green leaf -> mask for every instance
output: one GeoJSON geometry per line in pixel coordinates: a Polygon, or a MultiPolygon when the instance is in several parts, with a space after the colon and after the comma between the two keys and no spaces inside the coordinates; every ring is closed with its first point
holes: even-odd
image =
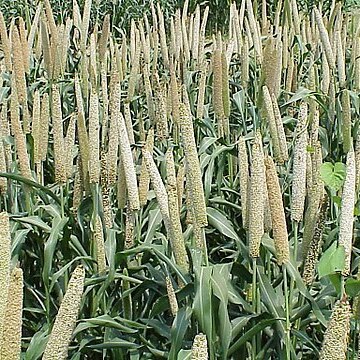
{"type": "Polygon", "coordinates": [[[243,329],[248,323],[252,318],[256,317],[255,313],[254,315],[247,315],[235,318],[236,319],[232,320],[232,325],[231,340],[234,340],[240,333],[243,329]]]}
{"type": "Polygon", "coordinates": [[[240,349],[240,347],[250,340],[258,333],[267,327],[275,323],[279,319],[266,319],[261,321],[254,326],[249,330],[242,336],[230,347],[228,356],[229,355],[231,355],[235,352],[240,349]]]}
{"type": "Polygon", "coordinates": [[[209,224],[216,228],[220,233],[228,237],[237,241],[241,241],[240,240],[233,227],[231,223],[219,210],[215,209],[216,208],[207,207],[207,212],[209,224]]]}
{"type": "Polygon", "coordinates": [[[37,216],[28,216],[30,217],[12,218],[15,220],[19,222],[27,224],[34,225],[48,233],[51,232],[51,228],[41,219],[37,216]]]}
{"type": "Polygon", "coordinates": [[[285,316],[285,312],[282,306],[280,298],[273,287],[269,280],[269,278],[265,275],[264,271],[261,267],[257,267],[258,280],[260,287],[260,292],[262,300],[267,308],[270,314],[272,314],[274,318],[283,319],[282,321],[279,321],[279,328],[283,336],[285,333],[285,328],[284,324],[285,316]]]}
{"type": "Polygon", "coordinates": [[[114,339],[110,341],[104,342],[100,344],[86,346],[86,347],[94,349],[105,349],[120,348],[131,349],[135,349],[139,348],[139,345],[138,344],[127,341],[117,338],[114,339]]]}
{"type": "Polygon", "coordinates": [[[230,321],[228,309],[229,292],[228,285],[230,277],[230,271],[232,264],[223,264],[221,265],[214,265],[211,280],[213,292],[215,296],[219,299],[218,320],[220,326],[216,330],[220,338],[222,351],[222,358],[226,359],[230,343],[231,337],[228,335],[231,334],[232,328],[230,321]]]}
{"type": "Polygon", "coordinates": [[[191,308],[187,307],[188,308],[180,308],[174,320],[171,330],[171,347],[168,359],[176,359],[178,353],[182,346],[183,340],[190,323],[191,314],[192,312],[191,308]]]}
{"type": "Polygon", "coordinates": [[[335,241],[322,255],[318,264],[318,269],[319,279],[327,275],[342,271],[345,266],[345,250],[343,246],[337,247],[337,243],[335,241]]]}
{"type": "Polygon", "coordinates": [[[49,334],[48,331],[49,330],[47,325],[44,326],[44,327],[32,336],[30,343],[26,351],[24,359],[27,360],[35,360],[40,359],[46,346],[48,339],[49,334]]]}
{"type": "Polygon", "coordinates": [[[191,355],[192,351],[190,350],[183,350],[183,349],[178,353],[177,360],[191,360],[191,355]]]}
{"type": "Polygon", "coordinates": [[[360,280],[350,278],[346,281],[345,286],[346,294],[351,297],[353,298],[359,295],[360,293],[360,280]]]}
{"type": "Polygon", "coordinates": [[[341,292],[341,274],[339,273],[335,273],[333,274],[329,274],[328,276],[338,295],[339,294],[340,296],[341,292]]]}
{"type": "Polygon", "coordinates": [[[199,147],[198,154],[201,155],[203,153],[217,141],[217,138],[215,137],[204,137],[201,142],[199,147]]]}
{"type": "Polygon", "coordinates": [[[51,197],[60,205],[61,205],[61,200],[50,190],[44,186],[41,185],[29,179],[17,174],[7,173],[0,173],[0,177],[3,177],[23,183],[29,186],[40,190],[51,197]]]}
{"type": "Polygon", "coordinates": [[[148,228],[144,242],[145,244],[149,244],[152,241],[157,228],[161,222],[162,221],[162,217],[159,209],[149,210],[148,228]]]}
{"type": "Polygon", "coordinates": [[[52,271],[52,267],[53,259],[56,247],[60,234],[68,220],[68,218],[63,218],[57,217],[53,219],[52,230],[47,241],[46,241],[44,249],[44,264],[42,274],[44,283],[47,289],[48,288],[51,275],[52,271]]]}
{"type": "Polygon", "coordinates": [[[200,330],[204,332],[207,336],[208,341],[210,349],[213,345],[215,341],[214,331],[213,326],[213,315],[212,292],[211,280],[212,270],[212,266],[202,266],[199,268],[194,267],[195,273],[195,296],[193,304],[193,310],[196,317],[198,321],[200,326],[200,330]]]}
{"type": "Polygon", "coordinates": [[[133,334],[138,332],[138,330],[134,329],[131,328],[120,323],[121,319],[122,318],[114,318],[114,319],[110,316],[106,314],[95,318],[85,319],[84,318],[83,322],[89,324],[91,328],[92,327],[94,327],[92,325],[117,329],[125,333],[128,333],[133,334]]]}
{"type": "Polygon", "coordinates": [[[337,191],[342,187],[344,180],[346,172],[346,167],[343,163],[337,162],[333,165],[333,164],[329,162],[326,162],[321,165],[320,172],[321,178],[327,186],[336,191],[337,191]]]}
{"type": "Polygon", "coordinates": [[[287,102],[283,104],[283,106],[288,105],[299,100],[302,100],[314,94],[314,91],[308,89],[303,87],[299,87],[299,89],[287,102]]]}
{"type": "Polygon", "coordinates": [[[77,261],[82,259],[91,261],[93,259],[89,256],[87,257],[79,256],[72,260],[64,266],[58,271],[51,276],[51,281],[49,289],[49,292],[51,292],[54,286],[58,280],[69,268],[73,263],[77,261]]]}

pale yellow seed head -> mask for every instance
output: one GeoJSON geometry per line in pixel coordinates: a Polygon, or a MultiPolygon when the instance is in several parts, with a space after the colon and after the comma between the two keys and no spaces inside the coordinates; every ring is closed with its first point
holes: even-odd
{"type": "Polygon", "coordinates": [[[125,171],[123,161],[120,161],[118,168],[117,192],[117,196],[118,208],[123,209],[124,209],[126,204],[127,198],[127,191],[125,175],[125,171]]]}
{"type": "Polygon", "coordinates": [[[157,3],[157,11],[159,22],[160,45],[163,61],[166,68],[169,68],[169,59],[167,43],[166,33],[165,29],[164,16],[159,3],[157,3]]]}
{"type": "MultiPolygon", "coordinates": [[[[8,214],[5,212],[1,212],[0,215],[0,338],[1,338],[6,320],[5,322],[6,306],[9,290],[10,274],[11,247],[11,242],[9,220],[8,214]]],[[[0,347],[1,350],[1,344],[0,347]]]]}
{"type": "Polygon", "coordinates": [[[110,30],[110,16],[108,13],[104,18],[103,24],[102,27],[102,31],[101,36],[98,47],[99,55],[99,59],[101,63],[104,60],[109,38],[110,30]]]}
{"type": "Polygon", "coordinates": [[[50,335],[43,356],[43,360],[66,360],[68,357],[68,351],[72,336],[76,323],[79,311],[84,288],[85,272],[83,266],[79,265],[72,274],[65,294],[63,298],[50,335]]]}
{"type": "Polygon", "coordinates": [[[325,333],[319,360],[346,360],[347,356],[348,345],[350,328],[351,308],[347,301],[342,300],[336,302],[330,319],[327,326],[325,333]]]}
{"type": "Polygon", "coordinates": [[[34,161],[36,164],[40,164],[41,160],[41,156],[40,151],[42,145],[43,147],[43,144],[40,145],[40,140],[42,143],[42,138],[40,137],[41,113],[41,103],[40,94],[38,90],[34,93],[33,103],[32,122],[32,135],[34,143],[34,161]]]}
{"type": "Polygon", "coordinates": [[[15,139],[16,150],[19,163],[19,166],[21,175],[31,180],[32,180],[32,176],[29,157],[27,150],[25,134],[24,133],[20,122],[19,105],[16,91],[15,86],[12,86],[11,101],[10,109],[11,113],[11,123],[12,131],[14,135],[15,139]]]}
{"type": "Polygon", "coordinates": [[[219,136],[223,136],[224,132],[223,124],[222,122],[225,116],[224,111],[222,91],[223,84],[222,79],[222,66],[221,55],[221,51],[218,47],[214,50],[213,57],[213,64],[212,62],[213,68],[213,105],[215,114],[218,120],[217,122],[218,126],[218,132],[219,136]]]}
{"type": "Polygon", "coordinates": [[[70,118],[70,121],[68,127],[66,136],[64,140],[64,143],[66,147],[65,157],[66,175],[68,179],[71,179],[73,174],[73,168],[74,156],[73,152],[75,143],[75,133],[77,117],[75,113],[73,113],[70,118]]]}
{"type": "Polygon", "coordinates": [[[27,74],[29,72],[30,68],[30,51],[28,42],[27,37],[27,32],[25,22],[24,20],[21,16],[19,19],[19,31],[21,46],[22,51],[22,55],[24,70],[27,74]]]}
{"type": "Polygon", "coordinates": [[[176,316],[178,311],[178,305],[175,292],[170,278],[167,276],[165,280],[166,282],[166,286],[168,298],[169,299],[170,309],[173,316],[176,316]]]}
{"type": "Polygon", "coordinates": [[[184,272],[189,272],[189,262],[188,257],[186,251],[184,239],[182,232],[179,209],[178,205],[179,203],[177,190],[177,186],[174,159],[172,149],[168,149],[166,153],[167,184],[168,203],[169,209],[169,214],[171,226],[171,243],[173,252],[175,256],[176,262],[184,272]]]}
{"type": "Polygon", "coordinates": [[[62,106],[60,93],[58,85],[53,85],[52,90],[52,99],[51,110],[53,125],[54,148],[55,168],[55,176],[56,182],[64,184],[66,181],[66,160],[64,144],[65,146],[63,131],[62,106]]]}
{"type": "Polygon", "coordinates": [[[125,228],[125,234],[124,249],[128,249],[132,248],[135,244],[134,234],[135,220],[134,212],[128,207],[126,211],[125,228]]]}
{"type": "MultiPolygon", "coordinates": [[[[146,165],[144,160],[141,166],[141,169],[139,183],[139,192],[140,204],[141,206],[145,206],[147,202],[147,198],[149,189],[150,179],[146,165]]],[[[148,131],[147,140],[146,138],[145,148],[151,153],[153,152],[154,142],[154,131],[155,130],[151,129],[148,131]]]]}
{"type": "Polygon", "coordinates": [[[322,243],[322,236],[325,225],[326,216],[328,207],[328,199],[326,195],[322,199],[318,213],[315,217],[316,219],[312,238],[308,249],[304,255],[305,260],[304,263],[304,268],[302,277],[305,284],[309,286],[312,284],[315,274],[315,267],[317,263],[322,243]]]}
{"type": "Polygon", "coordinates": [[[197,102],[196,118],[201,119],[203,118],[204,109],[205,95],[206,86],[207,74],[207,68],[208,68],[206,60],[204,60],[201,65],[200,68],[199,88],[197,102]]]}
{"type": "Polygon", "coordinates": [[[3,327],[2,338],[0,349],[0,359],[17,360],[21,357],[22,322],[23,298],[23,273],[22,269],[16,267],[11,273],[10,278],[6,309],[3,327]]]}
{"type": "Polygon", "coordinates": [[[111,114],[110,120],[109,137],[108,143],[107,162],[107,177],[106,181],[109,187],[116,183],[116,176],[118,164],[119,141],[118,130],[118,122],[116,118],[111,114]]]}
{"type": "Polygon", "coordinates": [[[342,194],[341,209],[339,225],[339,245],[344,246],[345,252],[345,267],[343,271],[343,275],[345,276],[349,275],[351,267],[351,258],[353,238],[354,214],[354,209],[356,197],[355,190],[356,173],[355,162],[355,157],[354,152],[351,148],[347,155],[346,168],[346,175],[342,194]]]}
{"type": "Polygon", "coordinates": [[[271,157],[265,157],[266,175],[266,179],[272,223],[273,230],[274,244],[275,242],[276,255],[279,265],[288,262],[290,258],[289,251],[288,235],[287,231],[286,222],[281,190],[277,173],[275,165],[271,157]]]}
{"type": "Polygon", "coordinates": [[[93,236],[96,252],[97,270],[99,274],[103,274],[106,270],[106,260],[105,253],[104,236],[103,227],[101,219],[99,215],[96,215],[95,223],[94,225],[93,236]]]}
{"type": "Polygon", "coordinates": [[[277,123],[275,119],[274,109],[269,89],[266,85],[262,87],[263,93],[264,111],[267,123],[269,127],[272,142],[272,146],[274,157],[277,162],[282,163],[283,161],[281,152],[277,123]]]}
{"type": "Polygon", "coordinates": [[[206,335],[199,333],[201,334],[196,335],[193,342],[191,353],[191,360],[208,360],[208,347],[206,335]]]}
{"type": "Polygon", "coordinates": [[[38,150],[39,150],[39,154],[42,161],[46,160],[48,146],[49,128],[49,97],[48,93],[45,93],[42,98],[41,101],[41,113],[39,131],[41,135],[40,134],[41,141],[41,145],[38,150]]]}
{"type": "Polygon", "coordinates": [[[302,220],[303,216],[305,199],[306,193],[306,162],[307,134],[306,129],[307,123],[307,115],[308,109],[306,103],[302,103],[300,106],[298,123],[296,133],[296,138],[294,148],[293,173],[292,191],[291,208],[291,219],[298,222],[302,220]]]}
{"type": "MultiPolygon", "coordinates": [[[[167,113],[166,104],[166,84],[160,84],[159,88],[155,89],[155,96],[154,103],[156,111],[155,113],[156,129],[157,136],[161,139],[165,139],[168,138],[169,134],[167,113]]],[[[175,106],[176,101],[175,99],[174,106],[175,106]]],[[[176,119],[176,113],[175,116],[176,119]]]]}
{"type": "MultiPolygon", "coordinates": [[[[229,69],[225,51],[223,51],[221,55],[222,71],[221,76],[222,74],[222,95],[224,114],[225,118],[229,118],[230,114],[230,106],[229,83],[229,69]]],[[[224,130],[225,130],[225,134],[229,134],[229,130],[227,126],[224,130]]]]}
{"type": "Polygon", "coordinates": [[[170,64],[170,92],[171,96],[172,114],[173,119],[174,123],[178,125],[180,121],[180,105],[179,92],[176,74],[174,68],[172,61],[170,64]]]}
{"type": "Polygon", "coordinates": [[[264,182],[264,157],[262,145],[262,140],[260,132],[258,131],[255,136],[255,141],[252,148],[251,170],[250,187],[250,195],[251,201],[249,201],[249,252],[251,257],[254,258],[259,257],[261,240],[264,233],[264,186],[266,186],[264,182]]]}
{"type": "Polygon", "coordinates": [[[3,14],[0,10],[0,37],[2,48],[4,54],[6,70],[10,72],[12,70],[11,51],[11,46],[8,34],[7,33],[7,29],[5,21],[3,15],[3,14]]]}
{"type": "Polygon", "coordinates": [[[168,197],[165,186],[162,180],[161,176],[153,158],[151,154],[148,150],[144,148],[142,152],[144,162],[145,162],[150,178],[152,184],[155,192],[159,207],[168,235],[171,235],[171,227],[169,215],[168,197]]]}
{"type": "Polygon", "coordinates": [[[126,170],[124,174],[125,175],[126,185],[130,207],[132,210],[136,210],[140,208],[138,186],[135,167],[133,155],[131,150],[129,138],[126,127],[125,120],[119,109],[120,103],[115,110],[118,115],[118,123],[119,137],[120,149],[121,161],[123,162],[123,166],[126,170]]]}
{"type": "Polygon", "coordinates": [[[181,120],[180,124],[182,141],[184,149],[186,164],[186,176],[187,184],[189,184],[190,196],[194,209],[196,221],[199,227],[203,227],[207,226],[207,218],[206,205],[202,179],[202,175],[200,165],[194,133],[192,118],[191,114],[187,106],[181,103],[180,110],[180,118],[181,120]]]}
{"type": "Polygon", "coordinates": [[[138,80],[140,69],[140,60],[141,50],[140,35],[138,30],[136,28],[135,37],[136,40],[135,43],[136,44],[134,58],[132,61],[132,64],[129,81],[128,86],[128,95],[127,100],[128,102],[132,101],[132,100],[134,96],[138,80]]]}
{"type": "Polygon", "coordinates": [[[20,104],[27,106],[26,99],[27,101],[27,89],[25,75],[22,47],[18,30],[15,25],[12,30],[11,38],[12,42],[12,48],[13,70],[15,78],[16,89],[18,98],[20,104]]]}
{"type": "Polygon", "coordinates": [[[280,111],[278,104],[278,103],[274,94],[271,94],[271,96],[276,125],[279,142],[280,151],[280,155],[281,157],[279,162],[281,163],[287,161],[289,156],[288,155],[288,150],[287,145],[286,136],[280,111]]]}
{"type": "Polygon", "coordinates": [[[323,48],[329,65],[331,69],[335,68],[335,59],[332,48],[329,38],[329,34],[324,24],[322,15],[321,14],[319,10],[315,7],[314,6],[314,10],[315,20],[317,24],[319,31],[319,33],[323,48]]]}
{"type": "Polygon", "coordinates": [[[99,183],[100,173],[100,144],[99,133],[100,129],[99,116],[99,104],[98,95],[96,90],[92,90],[90,95],[89,118],[89,177],[90,183],[99,183]]]}
{"type": "Polygon", "coordinates": [[[247,230],[248,226],[247,220],[248,218],[248,194],[249,188],[248,190],[249,176],[249,168],[248,157],[245,139],[242,135],[239,139],[238,148],[239,173],[240,192],[241,206],[242,218],[243,228],[247,230]]]}

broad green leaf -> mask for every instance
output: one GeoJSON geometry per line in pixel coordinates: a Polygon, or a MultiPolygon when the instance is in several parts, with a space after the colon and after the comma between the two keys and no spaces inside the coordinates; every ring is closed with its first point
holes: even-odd
{"type": "Polygon", "coordinates": [[[327,186],[336,191],[337,191],[342,187],[344,180],[346,172],[346,167],[343,163],[337,162],[333,165],[333,164],[329,162],[326,162],[321,165],[320,172],[321,178],[327,186]]]}
{"type": "Polygon", "coordinates": [[[328,276],[338,295],[339,294],[340,296],[341,292],[341,288],[342,286],[341,282],[341,278],[342,276],[340,272],[337,273],[331,274],[328,275],[328,276]]]}
{"type": "Polygon", "coordinates": [[[345,250],[343,246],[338,247],[335,241],[323,254],[320,259],[318,265],[318,269],[319,279],[327,275],[342,271],[345,266],[345,250]]]}
{"type": "Polygon", "coordinates": [[[346,294],[352,298],[353,298],[359,295],[360,293],[360,280],[350,278],[345,282],[345,286],[346,294]]]}

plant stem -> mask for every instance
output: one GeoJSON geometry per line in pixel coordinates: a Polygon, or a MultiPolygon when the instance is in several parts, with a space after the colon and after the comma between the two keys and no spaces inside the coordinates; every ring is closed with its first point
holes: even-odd
{"type": "Polygon", "coordinates": [[[61,216],[64,217],[64,190],[63,186],[65,185],[61,184],[60,185],[60,192],[61,208],[61,216]]]}
{"type": "Polygon", "coordinates": [[[293,227],[294,243],[294,259],[297,267],[298,248],[298,222],[294,221],[293,223],[293,227]]]}
{"type": "MultiPolygon", "coordinates": [[[[257,311],[257,286],[256,288],[257,280],[257,265],[256,258],[253,258],[252,265],[253,270],[252,283],[252,310],[255,315],[257,311]]],[[[252,359],[256,359],[257,350],[256,341],[256,337],[253,337],[252,342],[252,359]]]]}
{"type": "Polygon", "coordinates": [[[285,298],[286,316],[286,332],[285,345],[286,349],[287,359],[291,360],[290,353],[290,344],[291,346],[290,330],[291,326],[290,321],[290,316],[289,291],[288,286],[287,271],[285,266],[283,264],[283,271],[284,291],[285,298]]]}

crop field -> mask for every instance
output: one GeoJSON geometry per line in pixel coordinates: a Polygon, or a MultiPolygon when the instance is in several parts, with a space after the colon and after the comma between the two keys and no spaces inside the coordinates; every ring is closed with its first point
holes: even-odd
{"type": "Polygon", "coordinates": [[[360,201],[360,12],[354,2],[320,1],[308,6],[297,0],[260,1],[240,0],[226,6],[220,1],[190,2],[134,1],[129,9],[117,1],[76,0],[59,2],[47,0],[0,1],[0,360],[160,359],[181,360],[272,360],[342,360],[359,359],[360,305],[360,201]]]}

